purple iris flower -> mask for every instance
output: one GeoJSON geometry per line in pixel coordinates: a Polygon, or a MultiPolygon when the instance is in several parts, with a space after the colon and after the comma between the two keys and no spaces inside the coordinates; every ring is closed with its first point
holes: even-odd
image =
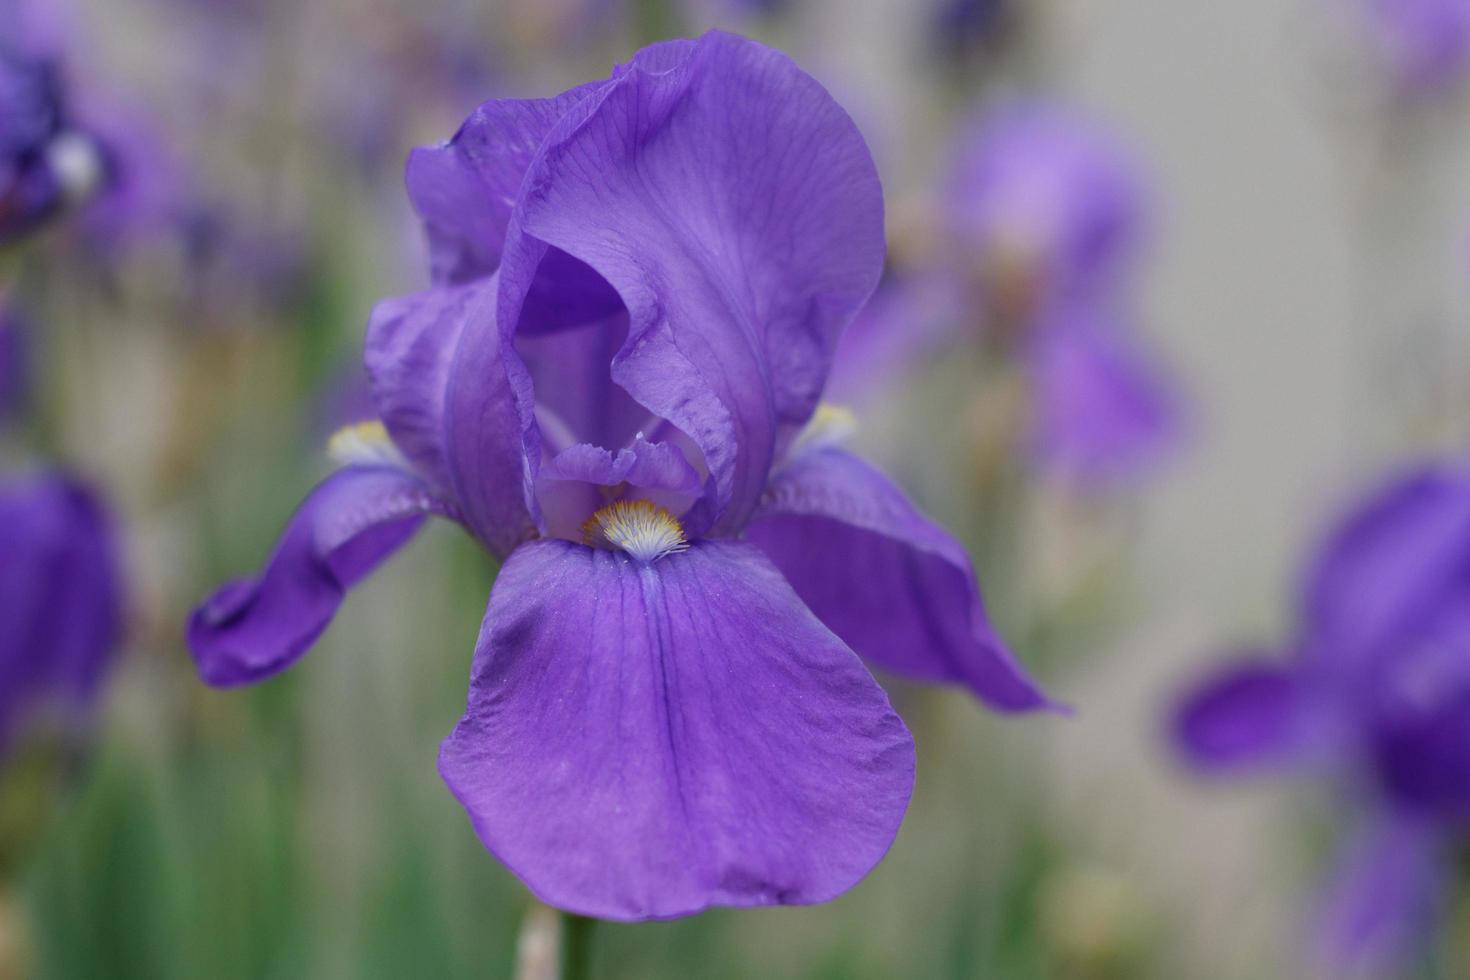
{"type": "Polygon", "coordinates": [[[38,5],[0,1],[0,177],[0,245],[14,241],[39,228],[69,208],[88,202],[79,222],[84,236],[93,245],[110,246],[173,223],[181,179],[148,120],[108,99],[89,96],[81,106],[63,75],[58,43],[59,25],[38,5]]]}
{"type": "Polygon", "coordinates": [[[1462,80],[1470,60],[1470,0],[1353,0],[1358,6],[1362,28],[1392,82],[1399,92],[1408,97],[1429,96],[1453,87],[1462,80]]]}
{"type": "Polygon", "coordinates": [[[964,129],[953,153],[944,185],[943,229],[954,260],[980,294],[992,317],[1029,322],[1054,305],[1078,301],[1094,303],[1121,290],[1139,255],[1146,220],[1144,187],[1131,159],[1111,138],[1089,123],[1053,108],[1017,105],[964,129]]]}
{"type": "Polygon", "coordinates": [[[1299,628],[1284,657],[1249,656],[1229,663],[1187,696],[1175,716],[1175,737],[1189,760],[1200,770],[1224,775],[1269,767],[1326,768],[1339,775],[1364,818],[1325,905],[1323,951],[1330,976],[1368,965],[1377,968],[1409,950],[1435,912],[1450,847],[1470,830],[1470,469],[1460,462],[1426,464],[1379,491],[1347,516],[1309,567],[1302,594],[1299,628]]]}
{"type": "Polygon", "coordinates": [[[116,651],[121,633],[121,594],[112,524],[94,493],[72,478],[54,472],[0,481],[0,750],[18,734],[24,724],[50,708],[62,711],[63,718],[84,715],[93,702],[116,651]]]}
{"type": "Polygon", "coordinates": [[[1024,344],[1024,367],[1031,379],[1032,403],[1028,450],[1032,459],[1045,471],[1081,486],[1101,487],[1153,469],[1176,447],[1180,411],[1174,393],[1165,383],[1160,369],[1120,323],[1103,311],[1084,306],[1064,306],[1040,320],[1024,344]]]}
{"type": "Polygon", "coordinates": [[[1095,128],[1052,109],[1012,108],[963,131],[942,185],[937,251],[909,269],[900,268],[844,340],[833,390],[854,394],[891,375],[894,363],[933,352],[966,333],[1013,360],[1031,381],[1032,400],[1029,442],[1033,460],[1045,471],[1093,486],[1129,477],[1165,456],[1176,442],[1180,415],[1173,393],[1127,327],[1125,293],[1142,244],[1145,210],[1142,183],[1125,154],[1095,128]]]}
{"type": "Polygon", "coordinates": [[[88,132],[100,155],[100,185],[76,217],[77,230],[89,246],[103,254],[183,230],[191,206],[185,203],[189,192],[187,175],[152,117],[133,106],[110,100],[94,100],[84,108],[88,132]]]}
{"type": "Polygon", "coordinates": [[[884,261],[882,193],[871,157],[852,122],[819,85],[776,50],[721,32],[649,47],[604,80],[543,100],[485,102],[447,144],[411,155],[407,187],[431,237],[433,287],[378,306],[368,327],[366,363],[381,421],[343,430],[332,446],[345,465],[311,492],[260,576],[226,585],[195,612],[187,633],[204,680],[221,686],[261,680],[291,665],[325,629],[348,589],[409,539],[428,513],[459,521],[503,562],[478,641],[466,714],[443,745],[439,768],[488,848],[551,905],[624,921],[681,916],[709,907],[826,901],[855,884],[887,851],[909,801],[914,767],[912,739],[858,655],[895,674],[965,685],[999,711],[1050,707],[988,623],[966,553],[874,469],[835,444],[849,418],[818,403],[838,334],[872,291],[884,261]]]}
{"type": "Polygon", "coordinates": [[[63,178],[68,154],[79,159],[82,147],[65,135],[59,80],[53,65],[44,60],[30,57],[23,52],[0,46],[0,244],[13,240],[40,226],[63,206],[68,193],[63,178]]]}

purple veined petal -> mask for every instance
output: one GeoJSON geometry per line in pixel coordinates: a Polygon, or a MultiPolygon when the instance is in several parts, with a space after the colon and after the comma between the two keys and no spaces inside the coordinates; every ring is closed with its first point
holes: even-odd
{"type": "Polygon", "coordinates": [[[445,405],[452,357],[467,322],[493,318],[495,283],[489,280],[452,288],[439,288],[379,302],[372,312],[366,332],[364,361],[377,413],[396,444],[415,467],[439,488],[453,487],[445,444],[445,405]]]}
{"type": "Polygon", "coordinates": [[[688,61],[698,42],[683,37],[655,42],[638,50],[630,61],[616,66],[612,74],[614,79],[634,70],[656,75],[678,70],[688,61]]]}
{"type": "Polygon", "coordinates": [[[517,401],[495,331],[496,278],[492,278],[458,287],[438,288],[380,303],[373,311],[367,333],[365,362],[379,414],[397,446],[440,494],[451,496],[468,524],[492,552],[502,555],[537,532],[517,401]],[[457,385],[454,371],[463,371],[457,385]]]}
{"type": "MultiPolygon", "coordinates": [[[[440,285],[464,284],[492,275],[499,267],[510,215],[526,170],[549,132],[567,113],[607,83],[586,84],[550,99],[488,101],[477,108],[451,140],[441,146],[417,148],[410,156],[405,176],[409,197],[425,223],[430,245],[432,277],[440,285]]],[[[528,328],[548,330],[606,317],[621,309],[621,300],[606,282],[583,263],[556,249],[549,249],[528,290],[523,316],[528,328]]]]}
{"type": "Polygon", "coordinates": [[[796,455],[775,476],[760,510],[746,531],[749,539],[763,549],[817,616],[871,663],[898,675],[925,681],[963,684],[991,707],[1005,712],[1058,708],[1027,675],[987,620],[972,565],[962,546],[937,525],[925,518],[885,476],[852,454],[832,447],[796,455]]]}
{"type": "Polygon", "coordinates": [[[535,483],[541,455],[540,432],[535,416],[535,397],[530,375],[511,347],[512,338],[498,332],[496,311],[500,300],[496,275],[484,284],[483,300],[467,318],[449,361],[443,419],[447,467],[455,498],[469,526],[494,554],[502,557],[540,532],[541,518],[535,483]]]}
{"type": "Polygon", "coordinates": [[[467,713],[442,746],[439,768],[487,847],[548,903],[572,912],[619,920],[672,918],[717,905],[805,904],[830,899],[855,885],[887,852],[907,807],[914,775],[913,741],[884,694],[851,650],[821,625],[756,549],[737,542],[703,542],[645,565],[618,553],[546,539],[518,548],[499,573],[477,647],[467,713]]]}
{"type": "Polygon", "coordinates": [[[536,484],[536,501],[543,534],[578,539],[577,528],[623,484],[629,484],[677,515],[683,515],[703,492],[705,473],[688,460],[702,461],[699,452],[686,437],[634,401],[610,376],[610,362],[627,337],[627,314],[590,322],[574,328],[516,336],[515,346],[534,387],[540,466],[536,484]]]}
{"type": "Polygon", "coordinates": [[[588,322],[574,328],[516,336],[515,348],[530,376],[535,392],[537,420],[540,424],[544,452],[553,454],[582,442],[610,449],[625,447],[639,431],[647,429],[655,417],[611,380],[611,361],[627,338],[627,315],[623,311],[612,317],[588,322]]]}
{"type": "Polygon", "coordinates": [[[675,515],[685,512],[704,490],[701,476],[688,462],[680,448],[668,443],[648,441],[639,436],[628,447],[616,452],[583,443],[561,451],[540,469],[538,494],[549,535],[576,541],[588,516],[608,502],[610,496],[649,499],[675,515]]]}
{"type": "Polygon", "coordinates": [[[1193,767],[1203,772],[1219,773],[1287,765],[1300,760],[1311,739],[1312,707],[1306,680],[1294,665],[1252,657],[1230,662],[1187,691],[1172,718],[1172,737],[1176,746],[1193,767]]]}
{"type": "Polygon", "coordinates": [[[578,87],[554,98],[522,100],[491,100],[479,106],[450,141],[440,146],[417,148],[410,156],[406,170],[406,185],[411,202],[425,223],[429,238],[434,282],[441,284],[459,284],[487,276],[498,269],[507,225],[526,170],[548,133],[571,108],[606,84],[600,82],[578,87]]]}
{"type": "Polygon", "coordinates": [[[701,489],[700,476],[677,448],[666,443],[655,443],[637,437],[629,447],[614,453],[602,448],[585,444],[574,446],[560,453],[540,470],[543,480],[577,481],[606,486],[614,486],[624,483],[641,488],[667,490],[696,495],[701,489]]]}
{"type": "Polygon", "coordinates": [[[1369,681],[1372,660],[1397,638],[1408,638],[1445,600],[1449,590],[1458,588],[1470,566],[1470,472],[1455,464],[1433,463],[1419,466],[1367,497],[1328,538],[1307,570],[1303,586],[1305,630],[1316,656],[1334,660],[1338,677],[1348,683],[1369,681]]]}
{"type": "Polygon", "coordinates": [[[348,590],[408,541],[428,513],[445,511],[423,482],[402,470],[385,466],[350,466],[337,471],[316,486],[292,518],[261,575],[225,584],[193,611],[187,627],[187,640],[203,680],[215,686],[231,686],[262,680],[287,668],[303,655],[327,627],[348,590]]]}
{"type": "Polygon", "coordinates": [[[1159,372],[1142,355],[1135,341],[1116,324],[1102,321],[1092,312],[1072,308],[1042,322],[1032,334],[1027,355],[1036,396],[1030,453],[1041,467],[1066,479],[1094,486],[1127,479],[1156,464],[1180,444],[1180,410],[1159,372]]]}
{"type": "Polygon", "coordinates": [[[93,701],[117,650],[122,631],[122,589],[114,527],[96,494],[67,475],[49,473],[10,481],[0,488],[0,748],[30,711],[51,704],[82,711],[93,701]]]}
{"type": "Polygon", "coordinates": [[[805,422],[820,397],[839,332],[871,292],[881,271],[883,250],[881,190],[871,157],[851,120],[819,85],[779,53],[740,38],[713,32],[692,44],[666,45],[645,53],[559,123],[528,171],[512,218],[502,273],[502,332],[514,332],[522,320],[523,299],[549,247],[561,249],[591,266],[618,291],[630,315],[629,338],[613,362],[612,379],[650,411],[677,426],[697,444],[709,469],[716,534],[739,529],[756,504],[782,437],[805,422]]]}
{"type": "Polygon", "coordinates": [[[1397,975],[1418,943],[1422,942],[1438,911],[1447,863],[1440,831],[1410,815],[1388,813],[1349,843],[1325,896],[1313,952],[1318,975],[1324,979],[1397,975]]]}

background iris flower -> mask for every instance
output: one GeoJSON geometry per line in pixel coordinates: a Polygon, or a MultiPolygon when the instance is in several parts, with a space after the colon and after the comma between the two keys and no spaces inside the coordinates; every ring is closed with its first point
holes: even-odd
{"type": "Polygon", "coordinates": [[[1463,81],[1465,69],[1470,57],[1470,4],[1463,0],[1350,0],[1358,9],[1355,13],[1363,40],[1375,56],[1388,83],[1399,95],[1409,98],[1433,97],[1454,89],[1463,81]]]}
{"type": "Polygon", "coordinates": [[[10,746],[29,723],[50,712],[69,728],[86,724],[103,679],[117,652],[122,622],[122,595],[112,521],[93,491],[73,478],[54,471],[9,478],[0,483],[0,751],[10,746]]]}
{"type": "Polygon", "coordinates": [[[908,256],[902,253],[879,301],[869,307],[843,342],[833,389],[856,396],[895,378],[894,365],[975,340],[1027,377],[1029,405],[1024,443],[1039,470],[1087,485],[1105,484],[1144,471],[1177,445],[1180,411],[1165,379],[1129,327],[1130,288],[1146,224],[1142,183],[1126,155],[1091,125],[1055,109],[1018,105],[980,119],[964,130],[954,146],[939,200],[933,204],[935,226],[908,256]]]}
{"type": "Polygon", "coordinates": [[[0,241],[10,241],[38,227],[70,201],[86,196],[100,180],[102,162],[99,149],[91,138],[68,129],[59,78],[54,66],[15,43],[15,38],[8,38],[0,51],[0,241]]]}
{"type": "Polygon", "coordinates": [[[1177,743],[1199,770],[1223,775],[1260,768],[1324,769],[1337,775],[1361,824],[1327,899],[1323,926],[1324,975],[1337,976],[1360,969],[1374,975],[1402,965],[1436,912],[1440,886],[1447,881],[1453,849],[1470,825],[1470,473],[1460,461],[1431,462],[1384,487],[1350,512],[1309,565],[1302,591],[1299,628],[1286,657],[1249,656],[1224,665],[1185,697],[1176,716],[1177,743]]]}
{"type": "Polygon", "coordinates": [[[194,613],[188,635],[204,679],[220,685],[255,681],[290,665],[326,627],[345,590],[406,541],[428,513],[460,521],[503,561],[477,646],[467,713],[442,748],[439,767],[487,846],[551,905],[616,919],[666,918],[722,905],[822,902],[851,887],[886,852],[906,808],[913,778],[913,742],[857,654],[896,674],[966,685],[994,708],[1015,712],[1051,706],[988,625],[967,555],[878,472],[837,446],[846,416],[817,406],[839,333],[872,291],[883,262],[881,187],[861,135],[822,88],[775,50],[714,32],[697,41],[655,44],[603,81],[546,100],[486,102],[445,146],[417,151],[408,164],[408,190],[430,233],[434,286],[378,306],[368,330],[366,362],[381,420],[342,431],[332,446],[343,466],[307,498],[261,577],[227,585],[194,613]]]}
{"type": "Polygon", "coordinates": [[[171,226],[179,216],[181,195],[186,184],[147,114],[129,107],[112,94],[112,86],[78,76],[66,59],[64,19],[51,4],[34,0],[0,1],[0,171],[0,246],[22,238],[66,210],[86,205],[79,217],[79,229],[89,247],[103,257],[135,239],[171,226]]]}

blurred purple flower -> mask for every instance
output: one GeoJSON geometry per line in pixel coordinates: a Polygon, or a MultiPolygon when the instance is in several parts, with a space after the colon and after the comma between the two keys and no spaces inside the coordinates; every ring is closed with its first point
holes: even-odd
{"type": "Polygon", "coordinates": [[[54,472],[0,481],[0,749],[16,736],[24,724],[46,709],[60,709],[66,717],[86,717],[119,644],[121,628],[121,594],[112,524],[94,493],[69,477],[54,472]]]}
{"type": "Polygon", "coordinates": [[[168,144],[165,135],[148,115],[116,101],[95,99],[83,109],[87,127],[101,149],[102,179],[99,189],[77,216],[76,227],[90,248],[104,255],[184,230],[189,192],[187,176],[168,144]]]}
{"type": "MultiPolygon", "coordinates": [[[[78,223],[90,244],[105,249],[129,242],[144,232],[167,226],[176,216],[181,181],[155,132],[140,114],[121,109],[112,99],[91,99],[93,104],[81,106],[63,75],[56,43],[56,24],[36,28],[34,38],[10,22],[0,35],[0,246],[36,230],[67,209],[86,203],[78,223]]],[[[5,3],[0,14],[19,15],[5,3]]]]}
{"type": "Polygon", "coordinates": [[[1129,478],[1166,456],[1178,443],[1181,412],[1169,386],[1117,314],[1143,236],[1144,210],[1142,184],[1125,155],[1092,128],[1055,111],[1031,107],[1008,110],[963,132],[943,186],[939,247],[914,268],[897,272],[843,340],[832,389],[849,397],[877,387],[906,362],[934,352],[968,330],[1013,360],[1031,379],[1032,399],[1030,445],[1033,461],[1048,472],[1093,487],[1129,478]]]}
{"type": "Polygon", "coordinates": [[[1349,514],[1308,568],[1302,596],[1300,626],[1285,658],[1245,657],[1225,665],[1185,697],[1175,717],[1175,736],[1186,757],[1202,771],[1226,774],[1265,768],[1326,768],[1341,775],[1362,813],[1364,828],[1347,852],[1325,907],[1322,954],[1328,976],[1379,969],[1410,950],[1436,912],[1447,845],[1470,829],[1470,469],[1459,463],[1430,463],[1389,485],[1349,514]]]}
{"type": "Polygon", "coordinates": [[[1470,62],[1470,0],[1350,0],[1358,5],[1362,27],[1396,89],[1407,97],[1431,96],[1459,85],[1470,62]]]}
{"type": "Polygon", "coordinates": [[[709,906],[823,902],[851,887],[884,855],[906,810],[914,772],[911,737],[856,654],[903,675],[965,684],[1001,711],[1050,706],[988,625],[967,555],[878,472],[836,446],[845,416],[817,406],[838,334],[873,289],[883,261],[881,186],[854,124],[816,82],[776,51],[727,34],[649,46],[611,76],[547,100],[485,102],[446,145],[414,152],[408,167],[408,190],[430,233],[434,288],[380,304],[368,328],[366,361],[381,422],[350,428],[333,440],[342,467],[307,497],[261,576],[225,586],[193,614],[188,639],[206,681],[223,685],[257,681],[290,666],[324,631],[347,590],[408,540],[428,513],[459,520],[503,563],[478,640],[467,713],[443,746],[439,768],[487,846],[551,905],[627,921],[688,915],[709,906]]]}
{"type": "Polygon", "coordinates": [[[1079,305],[1055,310],[1037,324],[1028,337],[1023,359],[1034,388],[1029,450],[1038,466],[1079,486],[1100,488],[1150,470],[1176,448],[1181,424],[1177,399],[1160,372],[1137,347],[1123,327],[1098,310],[1079,305]]]}
{"type": "Polygon", "coordinates": [[[0,38],[0,244],[11,242],[38,228],[70,202],[88,194],[100,180],[101,157],[94,140],[70,128],[63,103],[60,80],[54,64],[11,47],[0,38]]]}
{"type": "Polygon", "coordinates": [[[1095,303],[1115,295],[1126,283],[1125,277],[1138,254],[1145,221],[1143,186],[1130,159],[1109,137],[1086,122],[1049,107],[1025,106],[1008,109],[971,125],[961,134],[945,182],[941,205],[947,244],[960,271],[971,278],[992,318],[1028,322],[1060,303],[1095,303]]]}

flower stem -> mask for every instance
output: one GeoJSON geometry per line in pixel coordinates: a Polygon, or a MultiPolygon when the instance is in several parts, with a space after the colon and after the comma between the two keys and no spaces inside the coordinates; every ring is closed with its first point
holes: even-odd
{"type": "Polygon", "coordinates": [[[561,951],[561,980],[587,980],[591,977],[592,943],[597,920],[582,916],[568,913],[563,915],[561,951]]]}

